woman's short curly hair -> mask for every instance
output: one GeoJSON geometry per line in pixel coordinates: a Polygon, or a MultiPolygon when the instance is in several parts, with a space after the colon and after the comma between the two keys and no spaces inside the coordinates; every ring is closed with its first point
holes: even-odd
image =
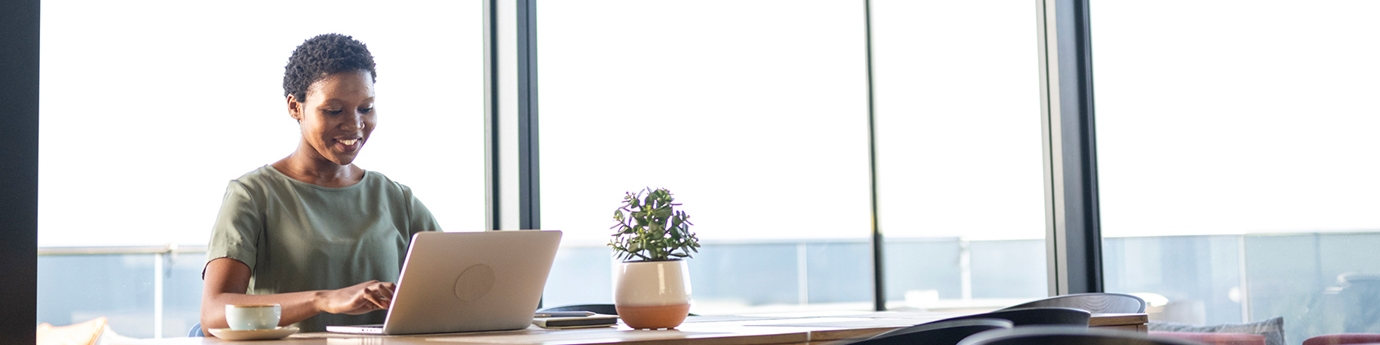
{"type": "Polygon", "coordinates": [[[301,102],[305,100],[307,90],[311,84],[331,74],[345,71],[358,70],[369,71],[372,81],[376,81],[377,74],[373,57],[365,44],[348,36],[336,33],[329,33],[316,36],[306,40],[294,50],[286,66],[283,84],[285,97],[291,95],[301,102]]]}

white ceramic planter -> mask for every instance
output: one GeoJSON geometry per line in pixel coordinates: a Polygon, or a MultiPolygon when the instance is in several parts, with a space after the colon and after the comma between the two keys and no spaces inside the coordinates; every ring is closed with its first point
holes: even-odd
{"type": "Polygon", "coordinates": [[[616,275],[614,293],[615,306],[622,321],[630,327],[651,329],[672,328],[679,326],[688,315],[691,299],[691,287],[686,260],[673,261],[627,262],[620,263],[616,275]]]}

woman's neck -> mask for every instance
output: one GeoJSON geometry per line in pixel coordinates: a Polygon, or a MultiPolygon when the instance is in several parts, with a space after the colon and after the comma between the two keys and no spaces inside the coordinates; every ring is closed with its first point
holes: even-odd
{"type": "Polygon", "coordinates": [[[339,188],[354,185],[363,179],[364,171],[353,164],[341,165],[321,157],[314,157],[300,150],[272,164],[274,168],[292,178],[307,183],[327,187],[339,188]]]}

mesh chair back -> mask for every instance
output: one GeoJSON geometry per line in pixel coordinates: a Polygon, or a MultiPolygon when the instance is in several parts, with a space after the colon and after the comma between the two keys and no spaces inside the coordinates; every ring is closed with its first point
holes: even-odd
{"type": "Polygon", "coordinates": [[[1092,314],[1088,311],[1072,308],[1044,307],[1038,308],[1005,309],[987,313],[977,314],[946,319],[941,321],[972,319],[1001,319],[1011,321],[1015,327],[1038,325],[1055,325],[1087,327],[1092,314]]]}
{"type": "Polygon", "coordinates": [[[954,345],[963,339],[974,334],[995,329],[1008,329],[1014,326],[1010,321],[998,319],[968,319],[933,322],[889,331],[866,339],[851,343],[853,345],[954,345]]]}
{"type": "Polygon", "coordinates": [[[1204,345],[1196,342],[1180,339],[1157,337],[1139,332],[1095,329],[1061,326],[1030,326],[979,333],[960,341],[957,345],[1204,345]]]}

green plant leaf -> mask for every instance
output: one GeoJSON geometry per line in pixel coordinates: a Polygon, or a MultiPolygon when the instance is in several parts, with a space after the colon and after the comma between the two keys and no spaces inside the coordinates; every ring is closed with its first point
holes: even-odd
{"type": "Polygon", "coordinates": [[[652,189],[647,187],[637,193],[626,192],[620,205],[614,215],[615,224],[610,227],[614,232],[608,244],[614,251],[614,257],[627,261],[661,261],[673,259],[690,258],[692,253],[698,253],[698,238],[690,229],[689,215],[674,208],[682,205],[674,202],[673,194],[665,188],[652,189]]]}

